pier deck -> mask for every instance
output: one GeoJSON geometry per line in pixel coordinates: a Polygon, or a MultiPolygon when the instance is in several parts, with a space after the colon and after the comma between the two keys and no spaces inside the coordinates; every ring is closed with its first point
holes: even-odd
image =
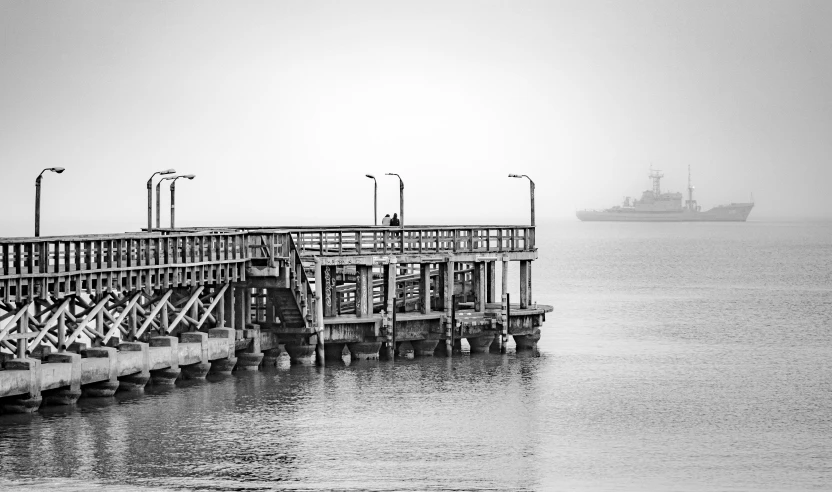
{"type": "Polygon", "coordinates": [[[457,226],[359,227],[355,226],[191,228],[140,233],[0,239],[0,409],[13,412],[37,410],[41,403],[71,404],[80,396],[109,396],[119,389],[139,390],[148,382],[171,385],[178,378],[204,378],[209,371],[255,370],[263,364],[274,364],[281,353],[287,352],[293,364],[323,364],[349,353],[354,360],[451,354],[461,351],[461,339],[465,337],[472,352],[505,351],[510,335],[519,350],[534,350],[549,306],[532,303],[531,265],[537,257],[532,226],[457,226]],[[512,261],[520,263],[520,298],[511,304],[508,295],[508,270],[512,261]],[[501,280],[496,279],[497,261],[502,264],[501,280]]]}

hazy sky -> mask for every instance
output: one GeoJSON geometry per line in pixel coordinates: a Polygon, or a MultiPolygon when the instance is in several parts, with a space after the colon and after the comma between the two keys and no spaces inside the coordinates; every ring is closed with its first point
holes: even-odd
{"type": "MultiPolygon", "coordinates": [[[[44,2],[0,0],[0,177],[3,195],[0,236],[32,235],[34,179],[43,167],[64,166],[66,173],[44,177],[42,234],[136,230],[146,222],[146,180],[153,171],[171,166],[198,178],[177,184],[178,225],[345,223],[372,223],[372,172],[379,177],[379,213],[398,211],[398,181],[384,172],[399,172],[404,179],[408,224],[444,222],[523,223],[528,220],[528,184],[505,177],[510,172],[530,174],[536,181],[538,218],[574,217],[574,209],[608,207],[649,187],[648,166],[665,170],[664,189],[683,191],[690,164],[702,208],[756,197],[754,217],[829,216],[832,210],[832,2],[699,1],[451,2],[410,1],[44,2]]],[[[163,194],[164,226],[168,216],[168,191],[163,194]]]]}

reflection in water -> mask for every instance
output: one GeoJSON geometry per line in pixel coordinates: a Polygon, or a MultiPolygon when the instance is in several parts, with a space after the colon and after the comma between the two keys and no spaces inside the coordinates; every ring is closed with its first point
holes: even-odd
{"type": "Polygon", "coordinates": [[[452,359],[440,358],[391,362],[365,361],[320,368],[283,364],[278,368],[178,385],[175,389],[148,388],[144,395],[119,394],[115,399],[82,400],[77,410],[56,415],[38,414],[21,423],[19,416],[0,420],[3,437],[0,470],[5,477],[67,477],[108,483],[221,490],[232,487],[391,488],[410,489],[416,482],[424,486],[474,488],[489,484],[503,488],[536,488],[533,456],[538,445],[529,395],[533,395],[535,358],[483,354],[452,359]],[[518,460],[529,461],[522,471],[507,465],[518,460]],[[44,466],[32,466],[31,457],[40,456],[44,466]]]}

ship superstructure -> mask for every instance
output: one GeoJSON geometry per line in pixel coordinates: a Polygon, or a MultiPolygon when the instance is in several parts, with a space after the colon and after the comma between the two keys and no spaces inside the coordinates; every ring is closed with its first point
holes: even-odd
{"type": "Polygon", "coordinates": [[[577,212],[577,217],[583,221],[745,221],[754,205],[753,202],[747,203],[734,203],[718,206],[704,212],[693,197],[694,187],[691,182],[690,166],[688,172],[688,199],[682,204],[683,194],[678,192],[661,192],[661,180],[664,176],[663,172],[651,168],[648,176],[652,181],[652,189],[643,192],[641,199],[633,199],[627,196],[622,205],[603,210],[585,210],[577,212]]]}

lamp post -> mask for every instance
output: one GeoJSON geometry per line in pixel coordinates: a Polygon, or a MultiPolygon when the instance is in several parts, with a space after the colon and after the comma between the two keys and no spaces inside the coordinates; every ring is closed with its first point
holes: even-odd
{"type": "Polygon", "coordinates": [[[58,174],[63,173],[65,169],[61,167],[55,167],[51,168],[47,168],[41,171],[41,172],[36,179],[36,192],[35,215],[35,237],[40,237],[40,206],[41,186],[42,176],[45,171],[50,171],[54,172],[58,174]]]}
{"type": "MultiPolygon", "coordinates": [[[[173,168],[165,170],[156,172],[152,174],[150,178],[147,182],[148,205],[147,218],[147,226],[148,232],[152,232],[152,180],[157,174],[162,175],[172,174],[176,172],[173,168]]],[[[159,205],[158,197],[159,189],[157,185],[157,209],[159,205]]],[[[157,229],[158,227],[158,219],[157,220],[157,229]]]]}
{"type": "Polygon", "coordinates": [[[374,180],[374,225],[378,226],[377,221],[377,181],[374,175],[366,174],[365,176],[374,180]]]}
{"type": "Polygon", "coordinates": [[[195,175],[192,174],[188,175],[183,175],[177,176],[172,178],[172,182],[170,186],[171,202],[170,206],[171,222],[170,228],[173,229],[175,228],[175,181],[180,178],[185,178],[191,180],[195,178],[195,175]]]}
{"type": "Polygon", "coordinates": [[[531,226],[534,227],[535,225],[535,207],[534,202],[535,188],[535,184],[529,176],[525,175],[509,174],[508,177],[515,178],[522,178],[524,177],[528,179],[530,183],[530,196],[531,218],[531,226]]]}
{"type": "Polygon", "coordinates": [[[404,205],[404,197],[403,199],[404,186],[402,178],[398,174],[394,173],[386,173],[386,175],[392,175],[398,177],[400,184],[400,208],[399,215],[400,223],[401,227],[404,227],[404,211],[403,213],[404,205]]]}
{"type": "MultiPolygon", "coordinates": [[[[168,176],[159,180],[156,185],[156,228],[159,229],[161,228],[160,222],[160,218],[161,202],[160,204],[161,183],[166,180],[170,180],[175,179],[183,176],[168,176]]],[[[173,171],[172,169],[169,171],[173,171]]]]}

